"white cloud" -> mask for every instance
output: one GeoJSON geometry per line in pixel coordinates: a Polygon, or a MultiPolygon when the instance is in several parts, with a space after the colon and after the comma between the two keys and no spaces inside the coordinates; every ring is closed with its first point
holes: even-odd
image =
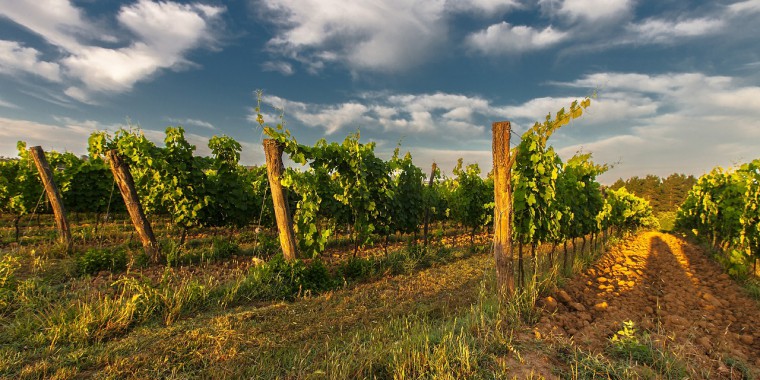
{"type": "Polygon", "coordinates": [[[75,124],[62,126],[39,123],[30,121],[5,118],[0,117],[0,155],[12,156],[16,156],[17,151],[16,146],[17,141],[26,141],[28,146],[41,146],[46,150],[69,151],[79,154],[85,154],[87,150],[87,140],[89,136],[96,129],[90,125],[75,124]]]}
{"type": "Polygon", "coordinates": [[[641,23],[629,25],[629,29],[637,42],[652,43],[668,43],[672,42],[678,38],[693,37],[711,34],[721,30],[724,26],[723,20],[710,18],[697,18],[678,21],[665,20],[659,19],[649,19],[641,23]]]}
{"type": "Polygon", "coordinates": [[[502,22],[490,26],[484,30],[474,33],[467,37],[467,43],[473,48],[483,53],[490,54],[500,54],[519,53],[527,51],[544,49],[560,42],[568,36],[568,33],[554,30],[551,26],[538,30],[529,26],[513,26],[506,22],[502,22]]]}
{"type": "Polygon", "coordinates": [[[73,52],[81,46],[80,39],[97,39],[111,41],[115,39],[85,19],[81,11],[68,0],[44,0],[32,1],[0,0],[0,15],[5,17],[39,35],[52,44],[73,52]]]}
{"type": "Polygon", "coordinates": [[[188,50],[213,43],[212,32],[209,26],[223,9],[194,4],[185,5],[169,2],[156,3],[146,0],[140,0],[137,4],[121,8],[117,20],[139,38],[127,47],[114,49],[92,46],[82,47],[63,60],[69,74],[81,79],[88,90],[99,92],[122,92],[130,90],[136,82],[147,79],[162,69],[179,69],[188,64],[183,56],[188,50]]]}
{"type": "Polygon", "coordinates": [[[184,125],[188,125],[200,127],[212,130],[214,130],[217,128],[211,123],[206,121],[195,119],[187,118],[183,119],[179,118],[166,118],[169,122],[184,126],[184,125]]]}
{"type": "Polygon", "coordinates": [[[735,14],[743,15],[760,12],[760,0],[748,0],[744,1],[741,1],[728,5],[728,11],[735,14]]]}
{"type": "Polygon", "coordinates": [[[571,21],[575,21],[579,20],[591,23],[611,21],[617,20],[628,15],[633,7],[633,1],[629,0],[539,0],[539,4],[544,12],[560,20],[567,19],[571,21]]]}
{"type": "Polygon", "coordinates": [[[15,109],[19,109],[21,108],[17,105],[10,102],[4,101],[1,97],[0,99],[0,107],[11,108],[15,109]]]}
{"type": "Polygon", "coordinates": [[[489,15],[515,8],[519,8],[523,5],[517,0],[448,0],[446,3],[447,8],[453,11],[457,12],[480,13],[489,15]]]}
{"type": "Polygon", "coordinates": [[[361,122],[365,120],[364,116],[368,108],[362,104],[350,102],[351,103],[344,103],[334,107],[325,107],[320,111],[315,113],[303,112],[297,112],[296,116],[305,124],[312,127],[319,126],[323,126],[327,135],[332,134],[345,127],[357,127],[361,126],[361,122]]]}
{"type": "Polygon", "coordinates": [[[290,63],[282,61],[267,61],[262,64],[262,69],[265,71],[269,71],[278,72],[284,76],[288,76],[293,75],[295,71],[290,63]]]}
{"type": "MultiPolygon", "coordinates": [[[[306,126],[323,128],[326,134],[332,134],[340,130],[359,128],[379,132],[398,132],[419,135],[428,135],[442,133],[452,139],[482,133],[484,129],[478,119],[495,114],[499,111],[490,105],[488,101],[480,97],[443,93],[421,94],[392,94],[364,93],[360,99],[334,105],[312,104],[288,100],[276,96],[266,95],[263,99],[264,103],[278,109],[282,109],[286,119],[295,119],[306,126]]],[[[249,115],[249,121],[255,122],[255,115],[249,115]]],[[[269,122],[277,119],[264,117],[269,122]]]]}
{"type": "Polygon", "coordinates": [[[388,71],[398,71],[423,62],[437,45],[445,41],[447,29],[444,2],[440,0],[397,0],[381,1],[303,0],[261,0],[265,13],[262,18],[269,20],[278,26],[278,33],[269,42],[270,51],[307,64],[312,71],[321,69],[326,63],[341,62],[353,70],[388,71]]]}
{"type": "Polygon", "coordinates": [[[61,82],[60,68],[58,64],[51,62],[40,61],[40,57],[41,53],[36,49],[23,46],[17,42],[4,40],[0,40],[0,73],[10,74],[12,75],[20,72],[24,72],[37,75],[53,82],[61,82]]]}
{"type": "MultiPolygon", "coordinates": [[[[91,120],[80,121],[67,117],[58,116],[53,118],[56,124],[48,124],[25,120],[5,118],[0,117],[0,156],[15,157],[17,153],[16,146],[16,141],[26,141],[28,146],[40,145],[46,150],[67,151],[80,155],[87,154],[88,137],[94,132],[101,131],[114,132],[120,128],[129,128],[129,125],[117,124],[105,124],[91,120]]],[[[191,144],[196,146],[195,155],[209,156],[212,152],[208,148],[208,136],[185,132],[185,138],[191,144]]],[[[262,160],[257,159],[261,156],[261,145],[255,146],[249,143],[241,142],[242,145],[252,147],[243,151],[243,157],[259,164],[262,160]]],[[[165,137],[165,130],[140,129],[147,138],[159,146],[163,146],[165,137]]]]}
{"type": "Polygon", "coordinates": [[[156,2],[145,0],[121,7],[115,20],[132,35],[120,35],[120,39],[113,38],[98,25],[86,19],[81,10],[67,0],[48,0],[36,2],[1,1],[0,14],[44,38],[47,42],[60,48],[62,57],[58,63],[42,62],[37,61],[38,52],[31,50],[22,50],[28,66],[35,63],[45,68],[39,74],[53,80],[59,77],[57,69],[60,65],[69,82],[65,93],[75,99],[88,103],[93,103],[94,93],[115,93],[129,91],[136,83],[150,78],[163,69],[179,70],[192,64],[184,58],[188,51],[202,47],[212,47],[215,43],[215,27],[224,8],[198,4],[181,4],[168,1],[156,2]],[[97,41],[120,45],[118,47],[102,47],[97,41]]]}
{"type": "MultiPolygon", "coordinates": [[[[677,170],[689,173],[700,174],[717,165],[723,166],[754,159],[760,151],[760,132],[756,120],[760,119],[760,87],[743,85],[738,79],[722,76],[710,76],[699,73],[670,73],[658,75],[627,73],[597,73],[579,79],[567,85],[591,88],[601,86],[601,100],[593,102],[587,113],[594,117],[594,112],[601,111],[607,131],[597,128],[572,128],[561,130],[557,140],[566,143],[561,151],[565,156],[581,148],[594,152],[595,158],[601,162],[622,162],[612,171],[603,177],[607,182],[622,177],[648,174],[667,175],[677,170]],[[592,131],[593,136],[585,132],[592,131]]],[[[578,123],[587,127],[589,121],[584,117],[578,123]]]]}

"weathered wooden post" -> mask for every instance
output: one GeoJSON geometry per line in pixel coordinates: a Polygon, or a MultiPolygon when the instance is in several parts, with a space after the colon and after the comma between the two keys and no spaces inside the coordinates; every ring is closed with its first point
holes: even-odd
{"type": "Polygon", "coordinates": [[[264,139],[263,143],[265,155],[268,179],[271,191],[279,237],[284,257],[288,261],[297,259],[297,249],[295,236],[287,202],[281,182],[281,178],[284,167],[282,159],[283,146],[273,139],[264,139]]]}
{"type": "Polygon", "coordinates": [[[157,242],[151,226],[145,215],[135,188],[133,178],[130,171],[129,166],[119,155],[117,151],[113,150],[109,150],[106,155],[110,164],[110,167],[120,191],[133,224],[141,240],[144,250],[154,263],[159,261],[159,251],[157,242]]]}
{"type": "MultiPolygon", "coordinates": [[[[424,246],[427,247],[428,243],[429,218],[430,210],[430,205],[426,205],[424,213],[424,227],[423,231],[424,239],[424,246]]],[[[431,172],[428,185],[428,189],[432,189],[434,181],[434,177],[437,169],[437,165],[434,161],[432,164],[431,172]]]]}
{"type": "Polygon", "coordinates": [[[507,121],[492,123],[493,139],[492,145],[493,153],[493,163],[495,200],[494,219],[494,251],[497,281],[497,291],[501,297],[508,297],[514,293],[515,287],[513,268],[512,245],[512,207],[511,170],[515,160],[516,152],[510,153],[510,142],[511,124],[507,121]]]}
{"type": "Polygon", "coordinates": [[[61,242],[67,245],[67,249],[71,249],[72,245],[72,239],[62,198],[54,180],[53,174],[49,164],[45,157],[43,149],[39,146],[30,147],[30,152],[38,171],[45,190],[52,207],[61,242]]]}

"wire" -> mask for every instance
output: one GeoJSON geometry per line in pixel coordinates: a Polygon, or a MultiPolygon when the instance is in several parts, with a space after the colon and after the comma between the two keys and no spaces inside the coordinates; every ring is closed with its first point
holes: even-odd
{"type": "Polygon", "coordinates": [[[259,219],[258,224],[259,231],[256,234],[254,250],[254,257],[256,254],[256,252],[259,247],[258,240],[259,240],[259,236],[261,232],[261,224],[263,217],[263,215],[265,204],[269,190],[269,186],[265,186],[265,193],[262,199],[262,203],[260,211],[260,215],[259,219]]]}
{"type": "Polygon", "coordinates": [[[30,215],[27,225],[23,234],[21,234],[21,237],[25,237],[26,233],[26,231],[28,231],[31,224],[31,222],[33,218],[36,214],[38,208],[45,194],[45,191],[43,190],[33,211],[30,215]]]}

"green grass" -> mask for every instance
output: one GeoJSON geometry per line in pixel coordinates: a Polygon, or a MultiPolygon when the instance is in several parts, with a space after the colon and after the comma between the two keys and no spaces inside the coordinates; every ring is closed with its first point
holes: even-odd
{"type": "MultiPolygon", "coordinates": [[[[386,255],[284,262],[270,233],[257,235],[247,229],[241,238],[216,235],[216,231],[197,233],[182,247],[163,237],[162,249],[168,260],[165,266],[149,265],[141,253],[140,244],[128,228],[116,223],[99,226],[97,234],[92,227],[75,227],[84,243],[74,255],[69,255],[49,236],[29,234],[0,260],[0,354],[0,378],[306,378],[323,379],[368,378],[386,379],[453,378],[594,378],[631,378],[649,371],[656,376],[676,374],[678,361],[651,343],[646,334],[632,333],[642,346],[628,346],[598,354],[582,352],[575,344],[533,339],[532,327],[542,316],[535,302],[565,280],[556,266],[540,261],[541,273],[534,278],[528,267],[528,284],[506,303],[495,296],[493,265],[488,243],[469,248],[469,237],[458,246],[436,240],[426,249],[414,244],[399,244],[386,255]],[[537,358],[553,358],[539,368],[537,358]],[[253,257],[268,259],[252,266],[253,257]]],[[[577,271],[587,268],[598,256],[579,252],[572,267],[577,271]]],[[[172,232],[171,227],[157,223],[159,237],[172,232]]]]}

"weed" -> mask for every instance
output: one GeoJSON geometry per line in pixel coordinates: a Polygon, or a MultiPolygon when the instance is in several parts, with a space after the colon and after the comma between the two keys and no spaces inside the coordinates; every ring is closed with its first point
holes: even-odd
{"type": "Polygon", "coordinates": [[[727,357],[722,360],[731,370],[733,373],[733,370],[738,370],[741,374],[741,379],[752,379],[753,377],[751,370],[747,366],[744,362],[738,359],[731,357],[727,357]]]}
{"type": "Polygon", "coordinates": [[[375,260],[371,258],[364,259],[366,258],[351,257],[346,261],[342,262],[337,269],[337,273],[345,279],[345,280],[350,281],[372,277],[374,272],[375,260]]]}
{"type": "Polygon", "coordinates": [[[78,266],[81,272],[87,274],[95,274],[103,270],[108,270],[112,272],[119,272],[126,269],[127,259],[125,251],[121,249],[105,249],[91,248],[84,252],[78,259],[78,266]]]}
{"type": "Polygon", "coordinates": [[[613,335],[610,339],[610,344],[608,347],[608,351],[613,357],[627,362],[633,365],[643,365],[648,366],[667,378],[683,378],[688,377],[686,367],[671,353],[656,347],[648,335],[640,336],[632,321],[627,321],[623,323],[623,328],[613,335]]]}
{"type": "Polygon", "coordinates": [[[744,283],[744,287],[747,291],[750,296],[756,300],[760,300],[760,278],[755,277],[751,277],[744,283]]]}
{"type": "Polygon", "coordinates": [[[7,253],[0,261],[0,312],[4,311],[9,305],[13,298],[16,286],[15,272],[21,267],[18,257],[7,253]]]}
{"type": "Polygon", "coordinates": [[[230,239],[215,238],[212,243],[212,247],[211,256],[209,259],[214,260],[226,259],[238,254],[240,251],[240,247],[236,243],[229,240],[230,239]]]}

